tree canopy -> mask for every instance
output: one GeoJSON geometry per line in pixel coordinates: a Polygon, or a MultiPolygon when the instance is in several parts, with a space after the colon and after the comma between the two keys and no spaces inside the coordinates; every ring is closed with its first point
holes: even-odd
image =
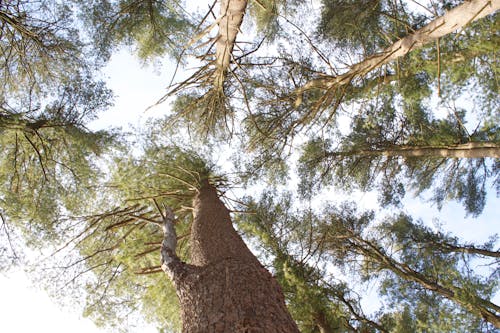
{"type": "MultiPolygon", "coordinates": [[[[498,242],[494,232],[486,240],[464,239],[453,233],[455,220],[438,222],[409,213],[408,202],[425,202],[440,209],[460,202],[472,226],[489,205],[496,205],[500,191],[499,17],[500,1],[475,0],[461,1],[326,0],[309,2],[276,0],[225,0],[202,3],[183,1],[0,1],[0,79],[0,218],[0,269],[5,270],[31,262],[36,279],[59,300],[73,299],[97,324],[127,331],[123,318],[149,321],[163,333],[182,330],[175,285],[166,277],[160,260],[166,212],[171,212],[177,245],[174,254],[187,263],[196,246],[190,243],[195,197],[208,180],[230,211],[236,229],[281,286],[290,313],[302,332],[492,332],[500,328],[498,242]],[[90,123],[113,106],[113,92],[107,88],[101,72],[114,53],[125,49],[135,54],[144,66],[167,63],[166,94],[148,102],[165,110],[162,116],[129,133],[117,129],[93,130],[90,123]],[[366,209],[359,201],[359,194],[377,197],[375,209],[366,209]],[[44,260],[23,248],[44,250],[44,260]]],[[[494,231],[495,216],[486,216],[494,231]]]]}

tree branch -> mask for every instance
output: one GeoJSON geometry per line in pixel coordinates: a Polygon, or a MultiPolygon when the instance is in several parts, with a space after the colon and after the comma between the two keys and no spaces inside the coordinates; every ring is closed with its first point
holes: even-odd
{"type": "Polygon", "coordinates": [[[164,215],[163,226],[164,237],[161,246],[161,268],[169,277],[173,282],[177,279],[181,273],[185,271],[185,266],[176,255],[177,238],[175,229],[174,224],[175,215],[170,207],[165,207],[165,211],[164,215]]]}
{"type": "Polygon", "coordinates": [[[363,76],[378,67],[401,57],[413,50],[449,34],[458,29],[461,29],[471,22],[486,16],[495,12],[500,8],[500,0],[470,0],[450,10],[442,16],[435,19],[425,26],[411,34],[399,40],[381,52],[375,54],[351,66],[349,70],[345,73],[337,76],[319,78],[308,81],[305,85],[295,91],[298,100],[300,101],[302,94],[306,91],[312,89],[321,89],[326,90],[348,84],[354,77],[363,76]]]}

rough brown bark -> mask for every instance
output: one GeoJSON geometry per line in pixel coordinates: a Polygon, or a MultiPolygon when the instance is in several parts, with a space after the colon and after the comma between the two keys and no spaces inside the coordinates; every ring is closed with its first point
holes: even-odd
{"type": "Polygon", "coordinates": [[[264,268],[250,251],[232,226],[229,212],[219,198],[214,187],[205,180],[194,202],[194,220],[192,225],[190,242],[191,250],[191,264],[187,265],[176,259],[169,263],[165,270],[173,280],[180,302],[184,333],[236,332],[240,333],[247,332],[290,333],[299,332],[297,327],[286,308],[282,290],[272,275],[264,268]]]}
{"type": "Polygon", "coordinates": [[[334,77],[328,77],[316,79],[307,82],[304,86],[297,90],[299,97],[304,91],[315,88],[328,90],[334,87],[349,84],[354,77],[359,76],[363,76],[374,69],[401,57],[405,55],[411,51],[464,27],[471,22],[496,12],[500,7],[500,0],[469,0],[445,13],[444,15],[432,21],[427,25],[411,34],[399,40],[392,45],[381,52],[373,55],[354,65],[345,73],[334,77]]]}

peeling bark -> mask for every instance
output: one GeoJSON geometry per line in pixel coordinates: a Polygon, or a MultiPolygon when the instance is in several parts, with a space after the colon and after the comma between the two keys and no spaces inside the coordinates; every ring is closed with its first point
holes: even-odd
{"type": "Polygon", "coordinates": [[[223,84],[228,70],[237,35],[241,26],[247,5],[247,0],[220,0],[220,17],[219,28],[216,45],[216,69],[214,83],[215,87],[222,89],[223,84]]]}
{"type": "Polygon", "coordinates": [[[229,212],[219,198],[215,188],[205,180],[194,202],[194,220],[192,225],[190,242],[191,250],[191,264],[182,263],[171,250],[164,246],[166,254],[173,259],[163,266],[174,283],[180,302],[184,333],[237,332],[299,333],[298,329],[286,308],[283,293],[275,278],[264,268],[250,251],[232,226],[229,212]]]}

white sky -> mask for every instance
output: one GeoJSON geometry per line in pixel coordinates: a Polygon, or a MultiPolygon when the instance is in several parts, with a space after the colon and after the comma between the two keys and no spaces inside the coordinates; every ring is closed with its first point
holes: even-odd
{"type": "Polygon", "coordinates": [[[167,91],[167,86],[170,82],[173,71],[172,63],[168,63],[157,69],[150,67],[145,67],[140,65],[136,57],[132,55],[127,50],[123,50],[113,55],[111,61],[104,72],[104,78],[108,83],[108,88],[112,89],[115,95],[115,102],[114,107],[100,115],[99,119],[90,124],[90,127],[94,129],[116,126],[126,126],[128,123],[135,127],[142,124],[150,117],[157,117],[165,114],[169,107],[169,103],[167,102],[147,110],[152,105],[164,95],[167,91]]]}
{"type": "Polygon", "coordinates": [[[75,310],[70,311],[60,308],[54,304],[47,294],[43,291],[34,289],[26,277],[23,272],[17,272],[6,276],[0,276],[0,299],[1,327],[3,332],[10,333],[46,333],[67,333],[69,330],[74,333],[84,333],[105,332],[99,329],[89,320],[80,318],[75,310]]]}

